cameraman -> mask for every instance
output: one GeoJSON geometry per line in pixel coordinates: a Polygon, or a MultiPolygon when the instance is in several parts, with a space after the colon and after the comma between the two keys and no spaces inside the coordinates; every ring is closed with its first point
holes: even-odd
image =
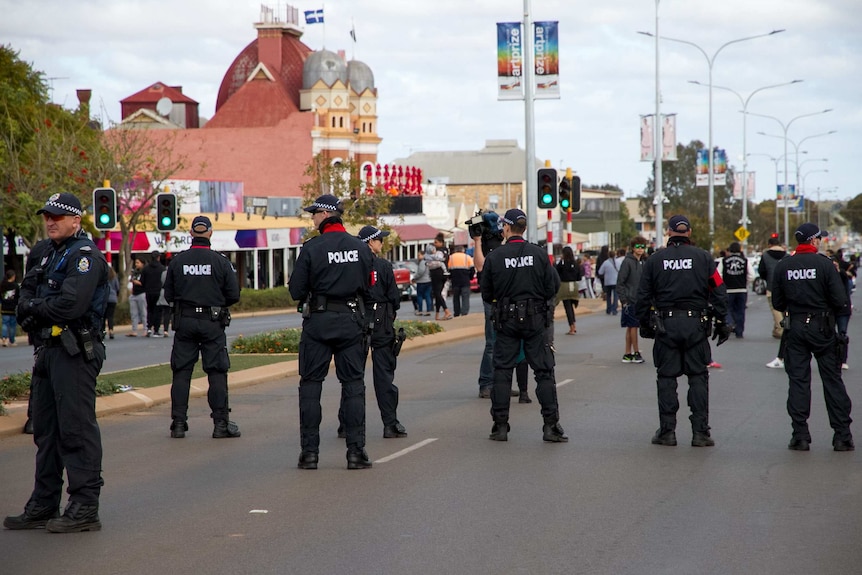
{"type": "MultiPolygon", "coordinates": [[[[483,213],[480,211],[477,216],[466,222],[475,246],[473,257],[477,280],[480,286],[482,281],[482,271],[487,255],[502,244],[503,236],[498,214],[491,212],[483,213]],[[475,221],[481,216],[480,222],[475,221]]],[[[493,385],[493,349],[495,337],[491,314],[491,304],[483,300],[483,304],[485,319],[485,345],[480,366],[478,381],[480,398],[490,398],[493,385]]]]}

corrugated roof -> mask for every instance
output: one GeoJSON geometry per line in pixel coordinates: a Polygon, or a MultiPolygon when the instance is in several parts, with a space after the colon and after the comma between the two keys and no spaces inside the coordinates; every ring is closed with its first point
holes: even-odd
{"type": "MultiPolygon", "coordinates": [[[[517,140],[489,140],[480,151],[442,151],[436,152],[418,151],[406,158],[394,160],[395,164],[416,166],[422,170],[424,179],[446,177],[449,185],[470,184],[470,185],[511,183],[519,184],[525,180],[526,163],[524,150],[518,147],[517,140]]],[[[543,165],[537,159],[537,166],[543,165]]]]}
{"type": "Polygon", "coordinates": [[[121,103],[157,103],[162,97],[167,97],[174,103],[184,103],[197,104],[199,103],[183,94],[178,87],[172,87],[167,85],[162,82],[156,82],[150,86],[120,101],[121,103]]]}

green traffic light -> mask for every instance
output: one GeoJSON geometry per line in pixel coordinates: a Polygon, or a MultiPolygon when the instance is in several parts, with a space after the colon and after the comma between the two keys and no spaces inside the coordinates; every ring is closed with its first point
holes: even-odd
{"type": "Polygon", "coordinates": [[[548,193],[544,193],[542,197],[542,202],[545,204],[550,204],[552,201],[552,195],[548,193]]]}
{"type": "Polygon", "coordinates": [[[172,223],[171,217],[167,216],[163,216],[161,221],[162,223],[162,227],[165,228],[171,227],[172,223]]]}
{"type": "Polygon", "coordinates": [[[101,224],[106,225],[110,223],[110,219],[111,219],[109,214],[102,214],[99,216],[99,220],[101,224]]]}
{"type": "Polygon", "coordinates": [[[562,198],[561,197],[560,204],[561,208],[565,210],[569,208],[570,203],[568,199],[562,198]]]}

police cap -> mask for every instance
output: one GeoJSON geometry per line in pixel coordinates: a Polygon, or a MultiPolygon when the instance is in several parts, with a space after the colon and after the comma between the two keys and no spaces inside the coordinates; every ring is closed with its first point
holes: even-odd
{"type": "Polygon", "coordinates": [[[334,213],[342,214],[344,211],[342,203],[334,195],[328,194],[323,194],[316,199],[310,206],[302,208],[304,211],[312,213],[312,214],[321,211],[326,211],[334,213]]]}
{"type": "Polygon", "coordinates": [[[681,233],[684,233],[691,230],[691,225],[687,217],[683,215],[673,215],[668,221],[668,230],[681,233]]]}
{"type": "Polygon", "coordinates": [[[798,243],[807,243],[816,238],[820,238],[828,236],[828,232],[824,230],[820,230],[814,223],[807,222],[800,225],[795,232],[795,238],[798,243]]]}
{"type": "Polygon", "coordinates": [[[37,215],[44,213],[55,215],[69,215],[82,216],[83,212],[80,200],[72,193],[56,193],[50,196],[43,207],[36,212],[37,215]]]}
{"type": "Polygon", "coordinates": [[[382,241],[382,239],[390,235],[390,232],[388,231],[381,230],[371,225],[366,225],[359,231],[358,238],[364,242],[368,242],[373,239],[378,239],[382,241]]]}

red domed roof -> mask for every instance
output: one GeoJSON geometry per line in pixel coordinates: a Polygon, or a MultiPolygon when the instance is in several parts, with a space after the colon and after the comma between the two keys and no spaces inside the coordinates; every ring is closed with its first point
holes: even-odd
{"type": "MultiPolygon", "coordinates": [[[[279,77],[286,91],[298,110],[300,103],[300,91],[302,87],[302,75],[304,61],[312,50],[296,37],[290,34],[283,34],[280,39],[274,38],[265,38],[264,41],[280,41],[281,46],[280,55],[281,62],[264,61],[264,65],[279,77]]],[[[224,77],[220,87],[216,104],[216,112],[245,84],[249,76],[260,62],[259,53],[259,44],[262,38],[258,37],[244,48],[232,63],[224,77]]]]}

